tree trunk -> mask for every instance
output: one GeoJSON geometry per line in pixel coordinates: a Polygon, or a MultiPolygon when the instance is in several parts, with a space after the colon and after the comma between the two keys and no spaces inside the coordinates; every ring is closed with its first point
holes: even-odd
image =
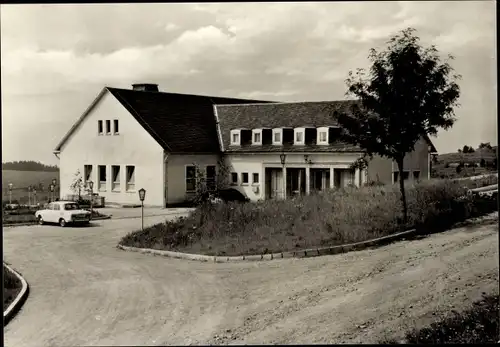
{"type": "Polygon", "coordinates": [[[398,159],[397,162],[398,167],[399,171],[399,182],[401,194],[402,207],[403,217],[403,223],[406,223],[408,219],[407,203],[404,182],[403,172],[404,160],[404,156],[403,159],[398,159]]]}

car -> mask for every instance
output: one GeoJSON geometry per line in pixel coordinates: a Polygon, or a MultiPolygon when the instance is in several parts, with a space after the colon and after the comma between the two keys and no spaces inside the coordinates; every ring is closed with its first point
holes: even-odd
{"type": "Polygon", "coordinates": [[[36,211],[35,215],[40,225],[47,223],[56,223],[63,227],[69,224],[86,224],[90,223],[91,213],[88,211],[81,209],[78,204],[72,201],[58,201],[49,203],[44,209],[36,211]]]}

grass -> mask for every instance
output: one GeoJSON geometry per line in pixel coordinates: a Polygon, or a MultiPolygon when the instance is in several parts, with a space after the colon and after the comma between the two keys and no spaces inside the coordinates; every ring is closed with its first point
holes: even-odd
{"type": "Polygon", "coordinates": [[[20,291],[22,287],[21,281],[12,273],[7,269],[4,264],[3,269],[4,281],[3,296],[3,306],[4,312],[8,307],[14,300],[20,291]]]}
{"type": "Polygon", "coordinates": [[[424,233],[445,229],[468,218],[497,210],[496,202],[489,202],[482,204],[479,211],[472,195],[464,199],[457,199],[465,194],[464,182],[433,180],[413,186],[407,185],[407,195],[409,214],[408,222],[403,224],[400,219],[401,209],[400,194],[398,186],[370,187],[354,189],[331,191],[284,201],[268,200],[256,203],[223,203],[198,207],[189,217],[157,224],[142,231],[134,231],[125,236],[119,243],[126,246],[178,251],[210,255],[236,255],[259,254],[335,245],[367,240],[416,227],[424,233]]]}
{"type": "MultiPolygon", "coordinates": [[[[482,300],[474,302],[472,306],[468,308],[462,313],[453,312],[442,321],[435,322],[428,327],[419,330],[415,329],[405,334],[405,343],[416,344],[442,344],[446,343],[469,344],[492,343],[497,343],[499,339],[499,295],[483,295],[482,300]]],[[[384,344],[398,344],[397,340],[393,339],[388,339],[379,343],[384,344]]]]}

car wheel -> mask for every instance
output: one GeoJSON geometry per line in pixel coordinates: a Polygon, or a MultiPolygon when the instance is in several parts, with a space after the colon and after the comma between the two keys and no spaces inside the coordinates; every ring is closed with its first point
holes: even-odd
{"type": "Polygon", "coordinates": [[[66,226],[66,222],[62,217],[59,221],[59,223],[61,227],[65,227],[66,226]]]}
{"type": "Polygon", "coordinates": [[[38,223],[39,225],[43,225],[44,223],[43,219],[41,215],[39,215],[38,218],[38,223]]]}

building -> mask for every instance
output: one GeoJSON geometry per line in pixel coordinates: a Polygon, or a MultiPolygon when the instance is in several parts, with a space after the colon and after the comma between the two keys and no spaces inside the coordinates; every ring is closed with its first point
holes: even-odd
{"type": "MultiPolygon", "coordinates": [[[[155,84],[135,84],[132,89],[104,88],[53,151],[60,160],[60,198],[72,193],[70,187],[76,172],[80,170],[84,182],[94,181],[94,191],[110,202],[121,204],[136,204],[138,200],[137,189],[144,188],[147,192],[145,205],[168,206],[188,201],[194,196],[200,171],[209,186],[224,174],[227,184],[243,193],[252,200],[287,197],[351,184],[359,186],[369,181],[393,183],[399,179],[396,165],[386,158],[374,157],[366,170],[351,170],[350,165],[364,154],[359,148],[341,142],[338,138],[340,129],[332,115],[335,110],[345,110],[351,101],[281,103],[275,102],[214,97],[160,92],[155,84]]],[[[428,179],[430,172],[430,153],[436,151],[429,139],[425,137],[405,159],[404,179],[428,179]]]]}

